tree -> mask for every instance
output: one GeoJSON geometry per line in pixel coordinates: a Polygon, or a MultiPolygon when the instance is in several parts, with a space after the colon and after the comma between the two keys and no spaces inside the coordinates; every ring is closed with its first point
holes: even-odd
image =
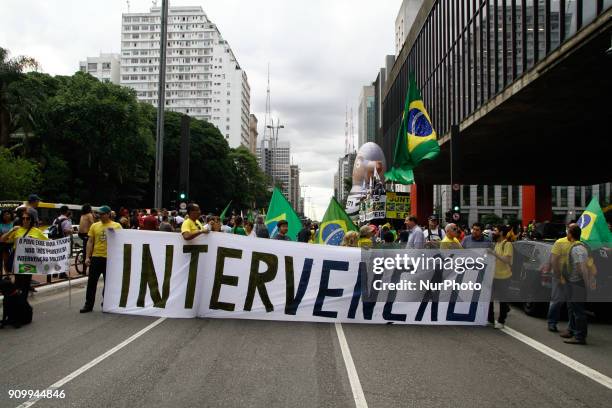
{"type": "Polygon", "coordinates": [[[36,163],[26,159],[16,157],[6,148],[0,147],[0,184],[2,187],[0,190],[0,199],[5,200],[22,200],[30,194],[38,189],[40,184],[40,172],[36,163]]]}
{"type": "Polygon", "coordinates": [[[140,205],[144,196],[154,155],[154,139],[150,127],[151,116],[147,107],[137,101],[134,91],[114,84],[101,82],[86,73],[78,72],[71,77],[61,78],[57,94],[47,99],[44,106],[44,121],[35,128],[41,140],[41,161],[44,167],[42,172],[47,178],[43,186],[44,194],[50,197],[67,196],[71,201],[78,202],[104,203],[133,206],[140,205]]]}
{"type": "Polygon", "coordinates": [[[24,71],[29,68],[37,68],[38,64],[33,58],[25,56],[20,56],[15,58],[9,59],[9,51],[0,47],[0,146],[8,146],[10,133],[14,130],[12,124],[17,123],[26,123],[30,115],[26,114],[35,102],[20,95],[14,95],[19,88],[11,85],[23,79],[25,75],[24,71]],[[19,111],[20,119],[16,120],[11,118],[11,113],[15,114],[19,111]]]}
{"type": "Polygon", "coordinates": [[[242,146],[235,149],[231,149],[229,156],[233,163],[234,186],[236,187],[236,192],[233,202],[235,207],[242,209],[258,208],[267,205],[270,198],[270,194],[268,190],[268,185],[265,174],[261,170],[254,155],[249,150],[242,146]]]}

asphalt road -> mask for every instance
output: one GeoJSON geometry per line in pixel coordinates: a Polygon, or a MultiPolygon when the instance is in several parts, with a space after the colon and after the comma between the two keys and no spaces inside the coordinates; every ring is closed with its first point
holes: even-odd
{"type": "MultiPolygon", "coordinates": [[[[35,407],[355,407],[355,399],[335,326],[331,324],[202,319],[166,319],[102,361],[71,379],[59,388],[65,392],[65,399],[39,399],[35,407]]],[[[343,328],[363,394],[368,407],[606,407],[611,407],[612,390],[499,330],[479,327],[445,327],[344,324],[343,328]]],[[[67,290],[36,295],[32,300],[35,313],[33,324],[20,329],[6,328],[0,331],[0,407],[17,407],[28,399],[10,399],[8,391],[14,389],[43,390],[120,344],[159,319],[101,313],[97,304],[94,313],[78,314],[83,301],[85,291],[73,288],[71,307],[67,290]]],[[[513,309],[507,322],[513,329],[607,376],[612,378],[612,325],[591,324],[588,346],[566,346],[557,335],[547,332],[544,320],[528,317],[513,309]]]]}

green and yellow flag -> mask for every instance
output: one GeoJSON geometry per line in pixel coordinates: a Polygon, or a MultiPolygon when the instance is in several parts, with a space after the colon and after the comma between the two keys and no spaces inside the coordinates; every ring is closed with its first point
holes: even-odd
{"type": "Polygon", "coordinates": [[[265,219],[265,223],[269,231],[270,238],[274,238],[278,233],[277,223],[281,220],[287,220],[289,229],[287,235],[291,240],[296,241],[298,232],[302,229],[302,224],[300,219],[293,209],[290,204],[279,189],[275,188],[269,205],[267,214],[265,219]]]}
{"type": "Polygon", "coordinates": [[[577,222],[581,229],[581,241],[587,243],[591,249],[597,249],[604,246],[608,246],[612,245],[612,233],[609,231],[605,217],[598,201],[598,197],[593,197],[591,201],[577,222]]]}
{"type": "Polygon", "coordinates": [[[341,245],[343,238],[348,231],[358,231],[358,229],[334,197],[332,197],[316,235],[315,242],[328,245],[341,245]]]}
{"type": "Polygon", "coordinates": [[[394,158],[391,169],[385,173],[385,179],[401,184],[414,184],[413,169],[423,160],[436,158],[440,151],[436,134],[424,105],[420,91],[417,86],[414,76],[411,72],[409,80],[409,86],[395,147],[394,158]]]}

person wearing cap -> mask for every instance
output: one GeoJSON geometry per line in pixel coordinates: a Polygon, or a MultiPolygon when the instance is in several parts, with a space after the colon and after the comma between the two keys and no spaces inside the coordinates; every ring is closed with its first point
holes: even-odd
{"type": "Polygon", "coordinates": [[[107,254],[107,230],[112,229],[121,229],[121,225],[111,220],[111,207],[104,205],[98,209],[100,220],[91,225],[88,234],[89,239],[87,245],[85,265],[89,267],[89,274],[86,293],[86,298],[84,307],[80,309],[80,313],[92,312],[95,301],[97,285],[100,275],[102,275],[105,281],[107,254]]]}
{"type": "Polygon", "coordinates": [[[437,242],[442,241],[445,237],[445,231],[440,227],[439,222],[437,215],[433,214],[428,219],[428,228],[424,232],[424,237],[427,242],[437,242]]]}
{"type": "MultiPolygon", "coordinates": [[[[35,194],[32,194],[28,196],[28,201],[24,204],[16,208],[16,217],[14,221],[14,225],[21,225],[21,216],[24,212],[25,209],[30,208],[34,209],[38,214],[37,209],[41,200],[39,196],[35,194]]],[[[36,216],[37,224],[33,226],[37,226],[38,222],[38,216],[36,216]]]]}

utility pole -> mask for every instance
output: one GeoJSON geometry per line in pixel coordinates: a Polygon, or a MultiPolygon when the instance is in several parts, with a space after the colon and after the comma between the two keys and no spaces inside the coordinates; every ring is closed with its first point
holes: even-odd
{"type": "Polygon", "coordinates": [[[168,0],[162,0],[161,15],[160,53],[159,60],[158,93],[157,120],[156,144],[155,179],[155,187],[154,208],[160,208],[164,205],[162,203],[163,171],[163,151],[164,129],[165,88],[166,58],[167,25],[168,15],[168,0]]]}

